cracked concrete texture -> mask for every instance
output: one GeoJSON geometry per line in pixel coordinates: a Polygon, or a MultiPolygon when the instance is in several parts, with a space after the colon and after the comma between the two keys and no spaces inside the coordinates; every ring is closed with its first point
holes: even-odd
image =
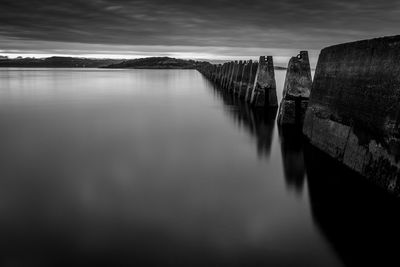
{"type": "Polygon", "coordinates": [[[312,144],[347,166],[395,195],[400,195],[400,187],[398,179],[400,172],[400,131],[399,127],[400,119],[400,60],[400,36],[394,36],[338,45],[326,48],[321,51],[315,75],[303,128],[303,132],[309,139],[312,144]]]}

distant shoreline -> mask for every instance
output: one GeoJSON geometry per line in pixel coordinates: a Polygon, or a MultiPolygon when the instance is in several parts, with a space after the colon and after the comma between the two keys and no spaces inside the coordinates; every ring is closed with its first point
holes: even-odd
{"type": "MultiPolygon", "coordinates": [[[[74,67],[54,66],[50,67],[42,66],[0,66],[0,69],[11,68],[19,68],[36,69],[34,68],[43,69],[64,69],[62,68],[69,69],[100,69],[121,70],[135,70],[133,69],[142,70],[169,70],[167,69],[174,70],[195,70],[195,68],[173,68],[153,67],[140,67],[122,68],[118,68],[98,67],[74,67]]],[[[274,69],[277,70],[287,70],[287,68],[283,67],[275,66],[274,69]]],[[[310,70],[315,71],[313,68],[310,70]]]]}
{"type": "MultiPolygon", "coordinates": [[[[187,60],[165,57],[158,57],[142,58],[130,60],[118,59],[96,59],[86,58],[64,57],[50,57],[41,59],[33,58],[17,58],[13,59],[5,58],[0,58],[0,68],[75,68],[98,69],[98,68],[105,69],[196,69],[203,64],[211,64],[210,62],[204,61],[187,60]]],[[[279,66],[275,66],[275,70],[286,70],[287,68],[279,66]]]]}

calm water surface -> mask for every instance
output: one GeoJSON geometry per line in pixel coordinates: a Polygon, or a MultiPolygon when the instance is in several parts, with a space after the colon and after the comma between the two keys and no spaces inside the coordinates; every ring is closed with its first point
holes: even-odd
{"type": "MultiPolygon", "coordinates": [[[[351,265],[380,259],[375,246],[364,242],[379,241],[382,234],[393,234],[391,224],[380,225],[375,215],[390,219],[390,209],[386,212],[366,194],[357,194],[358,189],[366,187],[373,196],[380,195],[349,173],[306,145],[295,131],[278,131],[275,118],[277,111],[256,112],[244,104],[220,92],[198,72],[189,70],[0,69],[0,265],[5,266],[85,266],[89,265],[128,266],[336,266],[351,265]],[[373,250],[375,257],[368,256],[373,250]]],[[[280,101],[285,72],[277,71],[278,96],[280,101]]]]}

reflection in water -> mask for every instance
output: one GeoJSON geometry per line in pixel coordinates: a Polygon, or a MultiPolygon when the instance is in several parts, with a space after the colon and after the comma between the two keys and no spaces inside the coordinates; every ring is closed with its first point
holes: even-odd
{"type": "Polygon", "coordinates": [[[397,266],[398,258],[398,243],[400,239],[400,217],[399,213],[400,203],[395,199],[374,186],[367,183],[364,179],[315,149],[308,145],[305,150],[309,192],[313,219],[336,251],[340,258],[346,266],[397,266]]]}
{"type": "MultiPolygon", "coordinates": [[[[227,110],[239,127],[246,129],[250,134],[256,138],[258,155],[262,158],[263,156],[268,158],[270,154],[273,141],[274,128],[276,121],[277,109],[274,108],[266,110],[253,108],[247,103],[229,93],[214,86],[214,92],[221,97],[224,103],[228,107],[227,110]]],[[[303,152],[303,145],[304,141],[301,128],[295,127],[278,127],[279,133],[285,179],[289,188],[295,188],[293,189],[301,195],[305,180],[305,168],[303,152]]]]}
{"type": "Polygon", "coordinates": [[[301,194],[303,190],[305,179],[305,168],[303,151],[304,141],[302,133],[301,128],[295,127],[279,127],[279,133],[281,148],[284,171],[286,182],[289,188],[293,188],[297,192],[301,194]]]}
{"type": "Polygon", "coordinates": [[[249,104],[242,100],[225,91],[220,90],[216,87],[214,87],[214,92],[217,92],[223,101],[229,114],[238,126],[243,128],[256,138],[257,146],[257,150],[259,157],[268,157],[270,154],[273,141],[273,137],[276,118],[277,110],[276,108],[265,110],[256,110],[251,108],[249,104]]]}
{"type": "MultiPolygon", "coordinates": [[[[311,146],[304,140],[300,128],[286,127],[278,127],[285,181],[288,188],[293,189],[300,195],[304,192],[304,186],[307,181],[312,217],[317,227],[330,244],[342,262],[346,266],[392,266],[397,260],[397,243],[400,238],[400,216],[398,212],[400,208],[400,203],[395,199],[369,183],[364,179],[311,146]]],[[[240,127],[244,127],[251,135],[256,137],[259,154],[268,156],[271,150],[276,111],[264,113],[251,108],[243,102],[228,94],[221,92],[219,94],[228,108],[229,113],[240,127]]]]}
{"type": "MultiPolygon", "coordinates": [[[[341,172],[333,162],[321,163],[321,157],[305,152],[296,132],[280,132],[280,143],[275,125],[276,111],[264,113],[256,112],[236,99],[218,92],[195,71],[99,70],[9,70],[0,72],[0,266],[289,266],[340,266],[339,257],[345,264],[375,262],[387,251],[386,259],[396,255],[386,240],[396,240],[398,220],[392,211],[398,208],[366,188],[365,181],[341,172]],[[288,187],[302,192],[301,197],[293,196],[288,187]],[[307,182],[305,182],[303,155],[306,161],[307,182]],[[306,186],[301,190],[303,184],[308,184],[311,202],[310,206],[306,186]],[[255,152],[254,139],[257,143],[259,158],[255,152]],[[213,92],[219,99],[209,96],[213,92]]],[[[283,87],[284,72],[276,72],[280,80],[283,87]]]]}
{"type": "Polygon", "coordinates": [[[211,97],[212,87],[196,71],[142,70],[83,70],[17,69],[0,71],[0,266],[260,266],[338,266],[335,255],[315,227],[310,216],[307,197],[297,198],[287,193],[282,170],[282,161],[273,114],[269,117],[257,114],[233,99],[225,99],[239,106],[225,106],[219,99],[211,97]],[[257,141],[264,157],[258,158],[253,140],[257,141]],[[251,140],[244,131],[251,132],[251,140]],[[241,127],[234,127],[233,120],[241,127]]]}

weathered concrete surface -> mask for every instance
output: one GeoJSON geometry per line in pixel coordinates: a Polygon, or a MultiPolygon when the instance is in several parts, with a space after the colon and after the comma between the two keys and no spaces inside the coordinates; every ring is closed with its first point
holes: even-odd
{"type": "Polygon", "coordinates": [[[233,92],[234,88],[235,82],[236,81],[239,68],[239,65],[237,61],[235,61],[233,65],[233,69],[227,89],[228,89],[228,92],[233,92]]]}
{"type": "Polygon", "coordinates": [[[223,87],[225,89],[227,89],[229,85],[234,69],[234,62],[230,62],[229,65],[229,70],[225,81],[223,87]]]}
{"type": "Polygon", "coordinates": [[[246,94],[247,90],[250,80],[251,73],[253,64],[251,60],[249,62],[245,63],[245,65],[243,69],[242,80],[239,87],[239,97],[243,99],[245,99],[246,94]]]}
{"type": "Polygon", "coordinates": [[[231,66],[231,65],[230,61],[229,63],[226,63],[226,71],[225,71],[223,79],[221,83],[221,87],[224,88],[229,75],[230,70],[231,66]]]}
{"type": "Polygon", "coordinates": [[[201,66],[200,71],[203,75],[205,75],[208,79],[212,80],[213,74],[216,70],[217,66],[215,65],[209,64],[205,64],[201,66]]]}
{"type": "Polygon", "coordinates": [[[216,82],[217,80],[220,69],[220,65],[218,65],[217,64],[216,69],[213,73],[212,78],[211,78],[213,82],[216,82]]]}
{"type": "Polygon", "coordinates": [[[398,177],[400,176],[400,126],[400,36],[395,36],[338,45],[326,48],[321,51],[304,123],[303,132],[309,139],[312,144],[328,154],[387,190],[400,196],[400,186],[398,177]]]}
{"type": "Polygon", "coordinates": [[[290,59],[288,66],[283,92],[283,98],[280,107],[278,118],[278,124],[283,126],[288,125],[302,125],[303,123],[306,110],[310,94],[312,83],[311,70],[307,51],[301,51],[299,55],[290,59]]]}
{"type": "Polygon", "coordinates": [[[273,60],[272,56],[268,56],[266,61],[264,56],[260,57],[257,73],[254,84],[254,87],[250,101],[253,106],[266,108],[271,107],[278,107],[278,104],[276,90],[276,84],[274,72],[274,67],[273,60]]]}
{"type": "Polygon", "coordinates": [[[258,62],[254,62],[252,65],[250,73],[249,83],[247,89],[245,99],[246,102],[250,102],[251,101],[251,97],[253,93],[254,85],[257,72],[258,68],[258,62]]]}
{"type": "Polygon", "coordinates": [[[217,74],[216,80],[216,84],[217,84],[219,85],[222,78],[223,73],[224,69],[224,65],[219,65],[219,70],[217,74]]]}
{"type": "Polygon", "coordinates": [[[222,64],[220,73],[218,79],[217,83],[219,86],[223,83],[222,82],[224,76],[226,65],[227,64],[222,64]]]}
{"type": "Polygon", "coordinates": [[[243,61],[240,61],[239,63],[237,75],[234,82],[234,87],[233,91],[234,95],[238,95],[242,79],[243,71],[245,64],[243,61]]]}
{"type": "Polygon", "coordinates": [[[228,75],[230,64],[231,63],[225,63],[225,69],[222,81],[221,82],[220,86],[221,86],[222,88],[225,83],[228,75]]]}

